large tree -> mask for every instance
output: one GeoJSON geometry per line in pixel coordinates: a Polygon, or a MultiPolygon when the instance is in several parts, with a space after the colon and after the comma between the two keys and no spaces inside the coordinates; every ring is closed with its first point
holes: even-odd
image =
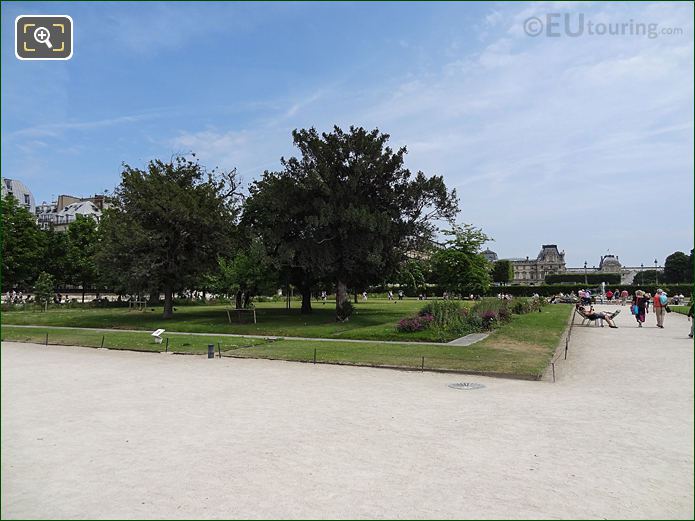
{"type": "Polygon", "coordinates": [[[452,238],[447,240],[445,248],[436,252],[432,258],[432,270],[436,275],[438,283],[447,289],[463,295],[471,293],[476,294],[483,294],[490,287],[489,263],[481,253],[481,246],[491,239],[480,230],[471,225],[465,224],[460,226],[456,226],[451,230],[444,233],[452,238]]]}
{"type": "Polygon", "coordinates": [[[24,289],[30,287],[40,271],[44,254],[44,246],[43,235],[38,227],[34,216],[26,209],[19,205],[17,201],[11,194],[0,199],[2,215],[2,286],[3,290],[14,288],[24,289]]]}
{"type": "Polygon", "coordinates": [[[212,287],[217,293],[235,297],[235,304],[237,309],[249,307],[251,298],[262,293],[269,293],[275,291],[278,286],[278,275],[259,238],[240,244],[240,246],[232,258],[220,258],[217,271],[209,279],[212,287]]]}
{"type": "Polygon", "coordinates": [[[109,208],[103,212],[99,227],[99,247],[96,255],[96,259],[102,282],[108,287],[120,294],[125,293],[137,295],[139,299],[146,293],[159,291],[159,281],[152,276],[157,255],[150,246],[150,235],[135,220],[132,216],[117,208],[109,208]]]}
{"type": "Polygon", "coordinates": [[[289,218],[293,219],[292,240],[278,248],[288,251],[302,270],[302,274],[311,278],[306,284],[318,279],[331,279],[336,285],[336,315],[339,320],[347,316],[347,287],[359,288],[382,280],[394,274],[408,251],[419,251],[435,235],[437,221],[453,219],[458,211],[456,194],[448,191],[441,176],[426,177],[421,171],[413,175],[404,165],[405,147],[393,151],[388,145],[389,136],[376,130],[368,131],[360,127],[351,127],[347,133],[335,126],[332,132],[319,134],[315,129],[295,130],[293,134],[294,145],[300,150],[300,156],[282,160],[283,171],[268,173],[251,187],[252,199],[264,191],[267,185],[287,187],[288,196],[279,199],[283,206],[274,205],[266,216],[266,222],[284,226],[289,218]]]}
{"type": "Polygon", "coordinates": [[[86,289],[93,287],[97,280],[97,266],[95,257],[98,245],[97,224],[94,219],[78,215],[76,219],[67,228],[67,265],[71,280],[82,288],[82,302],[84,302],[86,289]]]}
{"type": "Polygon", "coordinates": [[[110,211],[104,224],[106,228],[102,247],[108,250],[101,257],[101,262],[117,274],[115,278],[123,282],[127,278],[134,275],[138,283],[146,283],[151,287],[164,292],[164,318],[173,317],[173,292],[195,285],[196,279],[214,270],[220,257],[228,253],[236,212],[237,188],[235,171],[224,173],[213,171],[208,173],[197,161],[178,156],[169,162],[152,160],[144,170],[124,165],[120,184],[115,191],[114,208],[110,211]]]}
{"type": "Polygon", "coordinates": [[[404,289],[409,292],[415,294],[425,289],[426,280],[429,273],[429,267],[427,261],[420,259],[409,259],[399,267],[396,277],[400,289],[404,289]]]}
{"type": "Polygon", "coordinates": [[[492,271],[492,277],[493,281],[504,285],[511,281],[513,277],[513,270],[512,265],[510,261],[506,259],[502,259],[495,262],[494,263],[492,271]]]}
{"type": "Polygon", "coordinates": [[[71,273],[69,261],[69,249],[68,234],[56,231],[51,227],[44,232],[45,251],[44,256],[43,267],[44,271],[52,276],[55,282],[58,287],[63,287],[70,282],[71,273]]]}
{"type": "Polygon", "coordinates": [[[681,251],[677,251],[667,257],[664,264],[664,281],[673,283],[686,282],[692,282],[693,278],[693,271],[692,256],[687,255],[681,251]]]}
{"type": "Polygon", "coordinates": [[[325,241],[315,236],[316,222],[313,201],[314,194],[310,186],[304,183],[301,177],[291,175],[287,172],[272,173],[267,171],[261,179],[254,182],[250,187],[250,195],[244,203],[244,213],[241,223],[243,229],[256,234],[279,276],[278,283],[287,286],[291,284],[297,287],[302,295],[301,313],[306,314],[311,313],[311,287],[326,276],[330,252],[323,247],[325,241]]]}

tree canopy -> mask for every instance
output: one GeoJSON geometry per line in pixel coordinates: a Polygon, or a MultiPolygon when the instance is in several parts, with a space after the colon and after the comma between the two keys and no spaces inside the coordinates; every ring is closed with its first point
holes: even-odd
{"type": "Polygon", "coordinates": [[[232,230],[237,214],[236,176],[234,171],[226,173],[207,172],[197,161],[177,156],[170,163],[159,160],[150,161],[144,170],[124,165],[120,184],[115,191],[114,208],[108,212],[104,224],[101,263],[111,271],[115,280],[125,285],[130,280],[164,292],[164,319],[173,316],[173,293],[194,283],[195,279],[215,269],[219,258],[229,252],[232,230]]]}
{"type": "Polygon", "coordinates": [[[441,176],[426,177],[422,172],[412,173],[404,166],[405,146],[395,151],[388,146],[389,136],[376,129],[368,131],[360,127],[350,127],[348,133],[336,126],[332,132],[319,134],[314,128],[293,131],[293,140],[301,155],[282,160],[283,169],[278,172],[266,172],[262,179],[252,184],[248,210],[254,223],[263,223],[258,228],[288,268],[298,268],[301,275],[310,275],[312,280],[305,281],[308,285],[317,279],[332,280],[336,286],[336,316],[344,320],[348,286],[355,288],[367,286],[395,273],[408,251],[419,251],[437,231],[437,221],[452,221],[459,209],[455,191],[448,191],[441,176]]]}
{"type": "Polygon", "coordinates": [[[26,288],[30,286],[38,275],[41,267],[44,251],[44,238],[33,215],[25,208],[19,205],[16,199],[11,195],[0,198],[2,217],[2,284],[3,290],[17,287],[26,288]]]}
{"type": "Polygon", "coordinates": [[[674,252],[665,259],[664,268],[664,281],[672,283],[687,282],[693,282],[693,260],[692,249],[691,254],[687,255],[680,251],[674,252]]]}
{"type": "Polygon", "coordinates": [[[493,281],[498,283],[505,284],[509,282],[513,279],[513,269],[511,261],[506,259],[496,260],[493,265],[492,276],[493,281]]]}
{"type": "Polygon", "coordinates": [[[432,256],[432,270],[436,277],[437,282],[449,290],[463,295],[468,294],[483,294],[490,287],[490,265],[480,252],[482,245],[491,239],[482,230],[468,224],[462,224],[444,233],[451,238],[446,242],[445,248],[438,251],[432,256]]]}
{"type": "Polygon", "coordinates": [[[67,257],[65,265],[70,276],[71,282],[82,287],[82,300],[84,301],[85,289],[93,286],[98,276],[96,260],[97,242],[97,222],[89,217],[77,216],[76,220],[69,225],[67,231],[67,257]]]}

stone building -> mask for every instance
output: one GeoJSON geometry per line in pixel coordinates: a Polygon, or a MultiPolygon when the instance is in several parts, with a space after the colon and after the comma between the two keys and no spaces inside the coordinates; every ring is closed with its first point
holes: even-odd
{"type": "Polygon", "coordinates": [[[36,207],[36,215],[39,226],[43,229],[47,229],[51,227],[56,231],[65,231],[70,223],[75,221],[78,215],[91,218],[99,224],[103,210],[109,208],[111,205],[105,196],[96,194],[95,197],[83,198],[67,195],[60,195],[57,200],[50,203],[44,202],[36,207]]]}
{"type": "Polygon", "coordinates": [[[3,178],[2,180],[1,189],[2,197],[6,197],[8,195],[12,195],[19,203],[19,205],[27,209],[32,215],[35,211],[35,204],[34,197],[30,190],[20,181],[15,179],[3,178]]]}
{"type": "Polygon", "coordinates": [[[621,273],[622,269],[622,266],[617,256],[612,255],[608,254],[610,255],[601,256],[598,271],[605,273],[621,273]]]}
{"type": "Polygon", "coordinates": [[[542,245],[541,251],[535,259],[525,258],[527,259],[510,259],[513,270],[513,284],[536,285],[543,283],[547,275],[561,273],[566,271],[565,259],[565,255],[564,251],[560,252],[555,244],[542,245]]]}
{"type": "Polygon", "coordinates": [[[496,262],[498,259],[497,253],[493,251],[488,248],[480,253],[488,262],[496,262]]]}

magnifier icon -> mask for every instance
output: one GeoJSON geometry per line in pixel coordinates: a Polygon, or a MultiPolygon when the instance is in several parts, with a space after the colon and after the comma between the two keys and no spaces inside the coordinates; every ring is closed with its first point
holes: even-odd
{"type": "Polygon", "coordinates": [[[34,37],[37,42],[44,43],[50,50],[53,47],[50,41],[50,34],[49,30],[44,27],[38,27],[34,32],[34,37]]]}

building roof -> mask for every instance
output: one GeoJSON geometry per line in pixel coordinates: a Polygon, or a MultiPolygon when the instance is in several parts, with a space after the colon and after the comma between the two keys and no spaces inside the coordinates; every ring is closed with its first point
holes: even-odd
{"type": "Polygon", "coordinates": [[[18,201],[20,205],[28,209],[33,214],[35,210],[35,203],[34,196],[26,185],[17,179],[2,178],[2,182],[0,185],[2,196],[5,197],[10,194],[18,201]],[[26,197],[26,196],[28,196],[28,201],[26,197]]]}
{"type": "Polygon", "coordinates": [[[71,203],[63,208],[59,213],[61,215],[92,215],[101,216],[101,210],[95,205],[90,201],[81,201],[79,202],[71,203]]]}

